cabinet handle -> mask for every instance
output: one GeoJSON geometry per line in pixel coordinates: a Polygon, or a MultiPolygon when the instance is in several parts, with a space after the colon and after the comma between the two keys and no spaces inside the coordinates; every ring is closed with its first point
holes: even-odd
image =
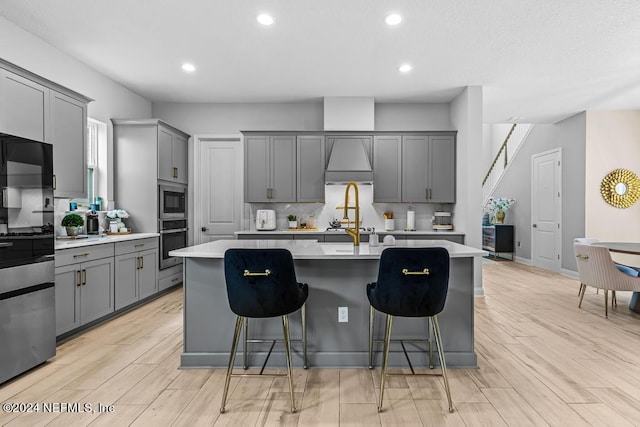
{"type": "Polygon", "coordinates": [[[56,187],[57,181],[55,173],[53,176],[53,189],[56,190],[56,187]]]}
{"type": "Polygon", "coordinates": [[[87,278],[86,269],[83,269],[82,272],[82,284],[85,285],[87,284],[87,278]]]}
{"type": "Polygon", "coordinates": [[[84,253],[80,254],[77,254],[72,257],[76,258],[81,257],[86,257],[90,255],[90,253],[84,253]]]}
{"type": "Polygon", "coordinates": [[[136,270],[139,270],[140,268],[140,257],[136,257],[136,270]]]}
{"type": "Polygon", "coordinates": [[[173,178],[178,178],[178,168],[176,167],[171,168],[173,169],[173,178]]]}
{"type": "Polygon", "coordinates": [[[77,271],[76,272],[76,286],[79,287],[81,286],[82,282],[81,275],[81,271],[79,270],[77,271]]]}
{"type": "Polygon", "coordinates": [[[143,269],[144,267],[144,259],[143,257],[139,257],[140,261],[140,269],[143,269]]]}
{"type": "Polygon", "coordinates": [[[180,280],[181,279],[177,277],[173,279],[172,278],[171,282],[174,283],[180,280]]]}
{"type": "Polygon", "coordinates": [[[135,248],[140,248],[144,246],[144,244],[137,244],[136,243],[135,248]]]}
{"type": "Polygon", "coordinates": [[[427,199],[429,199],[429,195],[428,190],[429,189],[425,188],[425,199],[429,200],[427,199]]]}
{"type": "Polygon", "coordinates": [[[433,189],[429,188],[429,198],[431,201],[432,197],[432,190],[433,189]]]}

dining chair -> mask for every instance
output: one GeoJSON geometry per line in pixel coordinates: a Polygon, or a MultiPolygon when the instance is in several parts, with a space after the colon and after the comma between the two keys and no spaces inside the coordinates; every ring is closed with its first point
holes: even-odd
{"type": "MultiPolygon", "coordinates": [[[[386,315],[386,324],[378,406],[378,412],[382,411],[386,376],[391,375],[421,375],[413,373],[413,368],[409,362],[412,373],[387,374],[393,317],[427,318],[432,326],[450,412],[454,412],[447,374],[445,358],[437,315],[444,309],[448,290],[450,261],[448,251],[441,247],[430,247],[428,248],[387,248],[381,253],[377,281],[367,285],[366,291],[370,306],[369,338],[370,342],[370,366],[373,338],[374,309],[386,315]]],[[[431,345],[429,345],[429,352],[431,357],[431,345]]]]}
{"type": "Polygon", "coordinates": [[[608,319],[608,291],[612,290],[612,306],[616,302],[615,291],[640,291],[640,278],[637,271],[629,267],[616,265],[612,259],[608,248],[596,245],[587,245],[574,243],[574,252],[576,257],[579,281],[584,285],[581,290],[580,299],[578,307],[580,308],[583,300],[586,286],[590,286],[595,288],[604,290],[605,315],[608,319]],[[620,267],[626,267],[624,270],[620,267]]]}
{"type": "MultiPolygon", "coordinates": [[[[220,412],[224,414],[231,377],[253,377],[257,376],[272,377],[288,376],[291,402],[291,413],[296,411],[294,395],[288,315],[300,309],[302,314],[303,344],[306,364],[306,314],[304,309],[308,294],[308,285],[297,282],[292,255],[288,250],[281,248],[269,249],[229,249],[225,252],[224,261],[225,278],[230,309],[236,316],[236,322],[225,382],[220,412]],[[266,359],[259,374],[233,374],[233,367],[241,331],[249,318],[272,318],[281,316],[287,369],[287,374],[263,374],[266,359]]],[[[245,337],[245,352],[247,342],[245,337]]],[[[271,353],[270,349],[267,359],[271,353]]]]}
{"type": "MultiPolygon", "coordinates": [[[[581,244],[590,245],[594,243],[598,243],[600,239],[592,238],[575,238],[573,243],[581,244]]],[[[579,297],[582,293],[583,287],[586,286],[582,283],[580,283],[578,295],[579,297]]]]}

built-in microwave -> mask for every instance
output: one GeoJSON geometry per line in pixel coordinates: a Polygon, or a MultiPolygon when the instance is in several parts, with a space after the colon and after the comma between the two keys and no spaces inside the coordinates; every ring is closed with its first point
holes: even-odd
{"type": "Polygon", "coordinates": [[[185,186],[169,185],[161,184],[159,187],[159,219],[187,219],[187,200],[186,195],[187,189],[185,186]]]}

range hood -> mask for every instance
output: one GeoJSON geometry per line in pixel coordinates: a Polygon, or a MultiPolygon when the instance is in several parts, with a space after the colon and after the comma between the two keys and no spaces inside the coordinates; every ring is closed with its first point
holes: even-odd
{"type": "Polygon", "coordinates": [[[330,152],[329,159],[325,173],[325,182],[328,184],[340,184],[352,181],[364,183],[373,183],[373,172],[368,151],[365,145],[366,140],[362,138],[353,136],[355,137],[337,137],[331,139],[333,144],[329,146],[330,152]]]}
{"type": "MultiPolygon", "coordinates": [[[[327,137],[327,147],[329,159],[325,173],[325,183],[330,184],[338,184],[353,181],[363,183],[373,183],[373,171],[371,165],[371,137],[362,138],[352,134],[347,136],[327,137]]],[[[331,131],[368,132],[374,130],[374,97],[324,97],[324,131],[331,131]]]]}

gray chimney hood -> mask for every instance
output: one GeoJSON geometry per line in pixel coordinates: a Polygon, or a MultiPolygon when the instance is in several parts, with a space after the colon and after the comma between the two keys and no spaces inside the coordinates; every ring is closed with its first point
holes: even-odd
{"type": "Polygon", "coordinates": [[[363,183],[373,183],[373,172],[370,160],[369,151],[365,145],[370,140],[369,138],[353,137],[345,136],[347,137],[337,137],[331,138],[333,143],[329,148],[330,152],[329,159],[325,173],[325,182],[328,184],[338,184],[345,183],[352,181],[363,183]]]}

